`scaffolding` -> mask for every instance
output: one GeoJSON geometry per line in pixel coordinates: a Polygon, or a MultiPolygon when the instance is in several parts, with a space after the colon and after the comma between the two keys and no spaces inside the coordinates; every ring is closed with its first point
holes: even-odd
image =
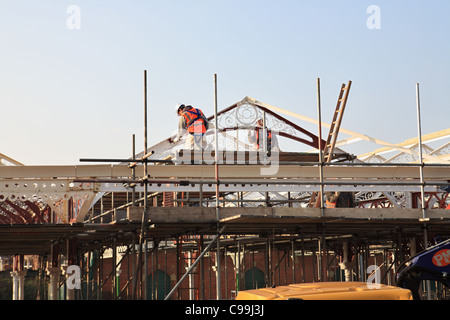
{"type": "MultiPolygon", "coordinates": [[[[205,135],[207,147],[201,152],[183,149],[184,142],[172,143],[172,137],[147,147],[147,100],[145,71],[144,76],[144,109],[145,149],[137,154],[133,136],[133,152],[129,159],[79,159],[83,162],[102,162],[98,164],[66,166],[24,166],[19,163],[0,167],[0,256],[15,256],[13,271],[19,289],[25,269],[23,256],[37,256],[36,268],[41,271],[39,278],[50,290],[38,293],[41,299],[125,300],[129,299],[232,300],[240,290],[302,282],[333,281],[367,281],[369,266],[375,266],[383,284],[395,285],[396,269],[404,260],[432,244],[435,237],[450,238],[448,210],[450,171],[449,161],[445,153],[448,144],[422,155],[422,141],[394,145],[382,142],[384,146],[415,157],[413,162],[380,161],[380,150],[370,155],[367,162],[340,149],[349,139],[328,149],[324,162],[322,152],[329,144],[321,138],[321,121],[319,104],[318,136],[282,116],[288,112],[248,97],[221,111],[217,110],[217,77],[213,77],[215,114],[209,118],[211,129],[205,135]],[[248,130],[255,130],[256,119],[264,119],[263,136],[270,130],[274,136],[311,148],[306,152],[269,150],[266,140],[261,149],[256,150],[246,140],[248,130]],[[321,201],[318,206],[309,206],[313,197],[329,191],[352,194],[354,207],[326,208],[321,201]],[[81,288],[72,288],[68,266],[80,267],[81,288]]],[[[444,299],[449,295],[443,287],[423,287],[423,293],[430,297],[444,299]]],[[[425,137],[424,141],[450,138],[449,130],[425,137]]],[[[353,137],[363,136],[346,130],[353,137]]]]}

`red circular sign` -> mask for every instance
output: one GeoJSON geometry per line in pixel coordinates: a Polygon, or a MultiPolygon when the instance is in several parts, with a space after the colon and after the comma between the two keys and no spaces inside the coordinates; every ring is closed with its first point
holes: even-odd
{"type": "Polygon", "coordinates": [[[442,249],[434,254],[432,258],[432,260],[433,264],[439,267],[443,267],[449,265],[450,263],[450,249],[442,249]]]}

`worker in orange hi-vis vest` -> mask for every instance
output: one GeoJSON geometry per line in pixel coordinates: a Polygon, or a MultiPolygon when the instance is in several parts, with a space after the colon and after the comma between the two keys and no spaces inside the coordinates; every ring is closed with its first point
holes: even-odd
{"type": "Polygon", "coordinates": [[[206,145],[204,135],[208,129],[209,125],[208,121],[201,110],[193,107],[189,105],[180,104],[176,106],[176,113],[180,118],[178,127],[178,131],[177,135],[172,142],[175,143],[179,141],[183,135],[187,133],[185,145],[185,149],[195,150],[203,150],[206,145]]]}
{"type": "MultiPolygon", "coordinates": [[[[250,131],[249,130],[248,137],[249,142],[253,144],[257,150],[263,149],[263,142],[264,144],[263,133],[264,129],[263,128],[263,119],[259,118],[256,122],[256,126],[254,130],[250,131]]],[[[275,134],[270,129],[266,129],[267,133],[267,141],[266,139],[267,146],[267,150],[268,152],[275,151],[275,152],[279,151],[278,139],[277,138],[275,134]]]]}
{"type": "Polygon", "coordinates": [[[329,208],[336,208],[337,201],[339,197],[340,192],[327,192],[325,193],[326,203],[326,207],[329,208]]]}
{"type": "Polygon", "coordinates": [[[353,194],[350,192],[325,192],[326,203],[326,207],[328,208],[345,207],[350,208],[355,207],[354,199],[353,198],[353,194]]]}

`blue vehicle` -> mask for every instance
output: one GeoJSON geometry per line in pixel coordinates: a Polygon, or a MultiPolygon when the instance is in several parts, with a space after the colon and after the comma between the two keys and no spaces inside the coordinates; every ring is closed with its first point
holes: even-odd
{"type": "Polygon", "coordinates": [[[450,238],[437,244],[427,249],[402,263],[399,268],[397,276],[397,286],[408,289],[411,291],[414,300],[420,300],[419,289],[422,280],[438,281],[450,289],[450,280],[449,276],[450,270],[450,238]]]}

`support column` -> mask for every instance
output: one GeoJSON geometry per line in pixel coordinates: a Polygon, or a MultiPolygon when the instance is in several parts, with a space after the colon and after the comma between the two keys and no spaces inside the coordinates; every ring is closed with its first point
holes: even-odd
{"type": "Polygon", "coordinates": [[[112,281],[111,286],[112,292],[111,290],[112,296],[112,300],[117,300],[117,281],[118,277],[117,270],[117,254],[116,239],[113,240],[112,255],[112,281]]]}
{"type": "MultiPolygon", "coordinates": [[[[200,300],[204,300],[205,298],[205,294],[204,296],[205,290],[205,286],[204,267],[204,260],[202,257],[199,262],[199,269],[200,267],[199,274],[200,279],[199,290],[199,298],[200,300]]],[[[204,235],[200,234],[199,245],[199,254],[201,251],[202,253],[204,249],[203,240],[203,236],[204,235]]],[[[201,200],[200,205],[202,205],[202,201],[201,200]]]]}
{"type": "Polygon", "coordinates": [[[351,262],[349,261],[348,252],[348,243],[346,240],[343,244],[343,260],[340,264],[340,267],[344,270],[345,276],[345,281],[351,281],[351,262]]]}
{"type": "Polygon", "coordinates": [[[58,278],[60,274],[61,270],[58,266],[59,264],[59,243],[53,243],[52,245],[51,243],[50,254],[50,259],[49,264],[47,268],[47,273],[50,277],[49,285],[48,290],[48,299],[51,300],[57,300],[58,298],[57,292],[58,290],[58,278]]]}
{"type": "Polygon", "coordinates": [[[416,255],[417,253],[416,239],[415,237],[411,237],[409,240],[410,244],[410,257],[412,257],[416,255]]]}
{"type": "Polygon", "coordinates": [[[13,295],[12,299],[15,300],[24,300],[24,278],[26,274],[27,270],[22,270],[20,271],[13,271],[12,270],[11,275],[13,279],[13,295]]]}
{"type": "Polygon", "coordinates": [[[49,286],[49,290],[48,299],[51,300],[57,300],[58,298],[57,294],[58,282],[58,278],[62,269],[55,267],[49,267],[48,269],[47,267],[47,272],[50,277],[49,286]]]}
{"type": "Polygon", "coordinates": [[[11,273],[11,275],[13,279],[13,300],[24,300],[24,279],[26,272],[26,270],[24,270],[24,256],[22,255],[16,255],[13,259],[13,270],[11,273]]]}
{"type": "Polygon", "coordinates": [[[266,241],[265,256],[265,275],[266,287],[271,287],[272,285],[272,261],[271,242],[269,236],[266,241]]]}
{"type": "MultiPolygon", "coordinates": [[[[67,269],[69,266],[73,266],[77,264],[77,238],[66,239],[66,250],[67,262],[67,266],[62,267],[61,273],[65,276],[67,280],[73,274],[67,274],[67,269]]],[[[66,300],[75,300],[75,287],[69,285],[66,280],[66,300]]],[[[87,295],[89,296],[89,287],[90,281],[89,274],[88,272],[88,276],[87,295]]],[[[88,270],[90,270],[90,265],[88,259],[88,270]]],[[[89,260],[89,256],[92,254],[91,252],[88,256],[89,260]]]]}

